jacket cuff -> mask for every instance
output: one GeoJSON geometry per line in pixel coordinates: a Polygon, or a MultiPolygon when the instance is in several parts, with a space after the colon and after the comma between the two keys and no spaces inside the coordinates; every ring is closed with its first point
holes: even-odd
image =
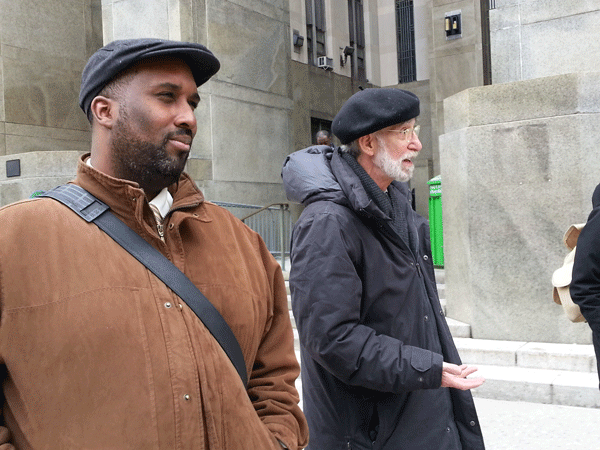
{"type": "Polygon", "coordinates": [[[279,447],[291,450],[297,450],[301,448],[302,443],[298,444],[298,438],[288,427],[284,425],[271,422],[266,424],[267,427],[278,442],[280,444],[279,447]],[[284,448],[281,444],[285,445],[284,448]]]}
{"type": "Polygon", "coordinates": [[[443,355],[424,349],[416,347],[413,347],[410,360],[411,366],[415,373],[417,389],[438,389],[441,385],[443,362],[443,355]]]}

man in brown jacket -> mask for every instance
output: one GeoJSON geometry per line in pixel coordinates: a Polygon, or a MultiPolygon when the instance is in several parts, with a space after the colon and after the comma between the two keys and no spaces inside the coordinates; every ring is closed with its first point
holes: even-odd
{"type": "Polygon", "coordinates": [[[270,450],[305,447],[309,435],[294,384],[298,371],[282,273],[259,236],[224,210],[204,200],[201,191],[183,171],[197,127],[194,111],[200,99],[196,88],[217,72],[220,64],[210,51],[198,44],[146,39],[113,42],[93,55],[83,72],[80,105],[92,124],[91,154],[81,156],[74,182],[110,206],[112,212],[170,260],[206,295],[231,327],[242,349],[249,381],[246,389],[229,358],[191,309],[163,283],[94,224],[87,223],[59,202],[45,197],[19,202],[0,209],[0,355],[3,400],[0,449],[145,449],[270,450]]]}

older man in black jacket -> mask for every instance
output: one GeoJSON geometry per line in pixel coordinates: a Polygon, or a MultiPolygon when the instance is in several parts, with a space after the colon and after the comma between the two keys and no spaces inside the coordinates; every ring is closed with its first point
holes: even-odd
{"type": "Polygon", "coordinates": [[[290,281],[294,314],[300,335],[304,411],[311,430],[310,449],[451,450],[465,449],[481,450],[484,444],[470,389],[484,383],[482,378],[466,378],[477,369],[461,364],[438,298],[430,249],[428,222],[412,210],[408,183],[414,169],[413,160],[422,148],[418,135],[419,100],[414,94],[400,89],[368,89],[357,93],[346,102],[334,119],[333,131],[344,145],[341,149],[317,146],[292,154],[286,161],[282,173],[288,198],[306,206],[293,231],[290,281]]]}

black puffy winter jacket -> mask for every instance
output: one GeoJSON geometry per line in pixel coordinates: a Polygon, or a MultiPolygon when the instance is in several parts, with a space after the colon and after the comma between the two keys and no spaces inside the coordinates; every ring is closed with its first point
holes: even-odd
{"type": "Polygon", "coordinates": [[[407,216],[414,251],[391,229],[391,218],[384,214],[368,196],[357,176],[336,150],[323,146],[317,146],[291,154],[285,162],[282,175],[288,198],[307,206],[294,227],[292,236],[290,281],[293,311],[300,336],[303,404],[310,431],[309,449],[318,450],[358,449],[411,450],[484,449],[483,439],[470,392],[440,387],[443,361],[461,364],[455,347],[438,298],[431,255],[428,222],[410,208],[408,187],[405,183],[393,182],[387,190],[395,204],[401,204],[407,216]]]}

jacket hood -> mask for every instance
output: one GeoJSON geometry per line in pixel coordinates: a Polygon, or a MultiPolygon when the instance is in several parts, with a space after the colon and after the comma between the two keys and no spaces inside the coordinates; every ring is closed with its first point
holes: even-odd
{"type": "MultiPolygon", "coordinates": [[[[347,206],[362,214],[367,214],[379,219],[390,220],[388,216],[369,198],[358,177],[340,155],[338,149],[333,149],[329,146],[317,145],[293,153],[286,158],[282,171],[283,182],[288,200],[307,206],[313,202],[326,200],[347,206]]],[[[410,190],[407,183],[393,181],[387,191],[394,197],[410,200],[410,190]]]]}
{"type": "Polygon", "coordinates": [[[288,200],[306,205],[318,199],[338,200],[343,198],[342,189],[331,169],[331,161],[334,150],[329,146],[317,145],[296,152],[288,156],[284,163],[281,175],[288,200]]]}

